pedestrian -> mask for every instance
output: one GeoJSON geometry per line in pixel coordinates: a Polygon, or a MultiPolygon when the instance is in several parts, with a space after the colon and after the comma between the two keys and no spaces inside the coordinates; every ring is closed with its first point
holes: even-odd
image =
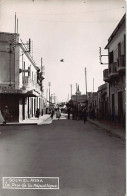
{"type": "Polygon", "coordinates": [[[8,106],[5,106],[3,110],[3,115],[4,119],[3,124],[6,124],[7,123],[7,119],[9,115],[9,111],[8,106]]]}
{"type": "Polygon", "coordinates": [[[112,122],[114,122],[114,112],[112,112],[112,122]]]}
{"type": "Polygon", "coordinates": [[[54,109],[52,109],[51,112],[51,118],[53,118],[54,114],[54,109]]]}
{"type": "Polygon", "coordinates": [[[37,107],[36,114],[35,116],[39,119],[40,113],[39,107],[38,109],[37,107]]]}
{"type": "Polygon", "coordinates": [[[59,107],[56,112],[56,119],[57,117],[59,121],[61,115],[60,112],[59,107]]]}
{"type": "Polygon", "coordinates": [[[70,108],[69,106],[67,113],[68,111],[68,121],[70,118],[70,108]]]}
{"type": "Polygon", "coordinates": [[[84,122],[84,125],[87,120],[87,113],[85,108],[84,107],[82,114],[82,118],[84,122]]]}

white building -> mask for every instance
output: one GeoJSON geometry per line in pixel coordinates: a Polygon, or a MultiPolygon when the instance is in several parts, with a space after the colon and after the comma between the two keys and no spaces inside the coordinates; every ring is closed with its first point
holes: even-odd
{"type": "Polygon", "coordinates": [[[2,111],[4,107],[4,106],[8,106],[10,114],[10,120],[14,121],[18,121],[18,122],[31,117],[35,116],[36,110],[38,108],[39,108],[41,112],[43,108],[43,97],[42,99],[43,91],[42,80],[44,79],[43,76],[42,70],[39,69],[39,68],[34,61],[30,53],[30,39],[28,44],[24,44],[21,39],[20,41],[19,34],[11,33],[0,32],[0,105],[2,111]]]}
{"type": "Polygon", "coordinates": [[[109,106],[109,112],[110,116],[114,118],[114,120],[115,120],[123,124],[124,124],[125,120],[125,80],[126,60],[126,37],[125,18],[125,14],[111,35],[108,40],[108,44],[106,45],[105,49],[108,49],[108,58],[109,62],[108,69],[105,69],[103,73],[103,79],[104,81],[109,83],[109,98],[108,102],[109,106]]]}

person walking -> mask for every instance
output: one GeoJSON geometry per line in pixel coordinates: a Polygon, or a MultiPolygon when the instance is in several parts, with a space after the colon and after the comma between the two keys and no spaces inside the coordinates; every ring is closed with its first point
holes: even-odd
{"type": "Polygon", "coordinates": [[[70,108],[69,106],[67,113],[68,111],[68,121],[70,118],[70,108]]]}
{"type": "Polygon", "coordinates": [[[51,112],[51,117],[53,120],[54,113],[54,109],[52,109],[51,112]]]}
{"type": "Polygon", "coordinates": [[[84,122],[84,125],[87,120],[87,113],[85,108],[84,107],[82,114],[82,118],[84,122]]]}
{"type": "Polygon", "coordinates": [[[38,109],[37,107],[36,114],[36,116],[39,120],[40,112],[39,107],[38,109]]]}
{"type": "Polygon", "coordinates": [[[5,106],[3,110],[3,115],[4,119],[3,124],[6,124],[7,123],[7,119],[9,115],[9,111],[8,106],[5,106]]]}
{"type": "Polygon", "coordinates": [[[59,107],[56,112],[56,119],[57,117],[59,121],[61,115],[60,112],[59,107]]]}

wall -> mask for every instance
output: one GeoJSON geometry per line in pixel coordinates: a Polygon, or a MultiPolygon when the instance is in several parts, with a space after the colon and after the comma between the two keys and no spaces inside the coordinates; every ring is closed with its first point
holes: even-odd
{"type": "Polygon", "coordinates": [[[13,35],[8,33],[0,33],[0,85],[5,85],[14,84],[15,80],[15,66],[13,45],[9,45],[13,43],[13,35]]]}
{"type": "Polygon", "coordinates": [[[114,37],[110,44],[109,45],[109,52],[114,51],[118,48],[118,43],[121,42],[121,44],[124,40],[124,35],[126,31],[125,28],[125,24],[123,24],[117,33],[114,37]]]}

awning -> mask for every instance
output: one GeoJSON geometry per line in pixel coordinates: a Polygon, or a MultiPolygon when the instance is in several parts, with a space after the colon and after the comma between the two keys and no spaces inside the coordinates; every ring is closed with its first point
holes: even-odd
{"type": "Polygon", "coordinates": [[[40,93],[34,90],[26,91],[28,90],[23,90],[9,89],[2,90],[4,89],[0,90],[0,95],[16,95],[22,97],[36,97],[40,96],[40,93]]]}

